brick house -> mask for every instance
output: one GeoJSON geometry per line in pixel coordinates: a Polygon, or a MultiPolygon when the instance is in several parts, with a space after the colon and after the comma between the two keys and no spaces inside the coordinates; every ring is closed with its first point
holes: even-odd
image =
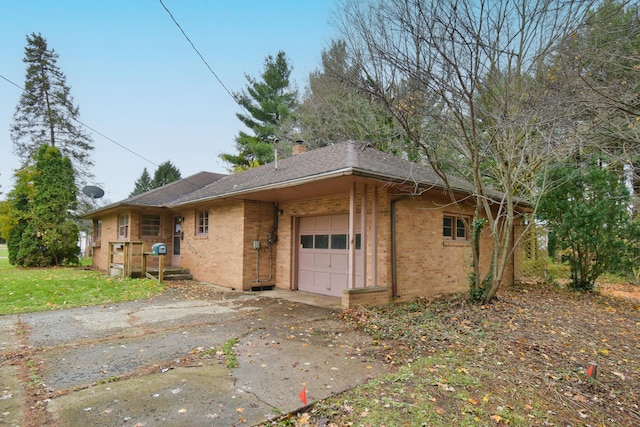
{"type": "MultiPolygon", "coordinates": [[[[140,195],[100,208],[85,216],[94,222],[93,263],[100,270],[109,271],[116,251],[128,242],[137,242],[145,253],[158,241],[167,246],[165,265],[186,267],[196,280],[239,290],[263,289],[268,286],[340,297],[345,308],[358,304],[380,304],[438,294],[467,292],[471,255],[468,231],[445,191],[442,180],[429,167],[412,163],[358,142],[346,142],[308,151],[294,149],[292,157],[232,175],[202,172],[140,195]]],[[[488,269],[491,243],[490,235],[482,235],[481,268],[488,269]]],[[[466,200],[470,192],[464,183],[456,183],[454,189],[459,200],[466,200]]],[[[473,203],[462,202],[462,214],[470,218],[473,213],[473,203]]],[[[506,284],[513,280],[513,262],[505,277],[506,284]]]]}

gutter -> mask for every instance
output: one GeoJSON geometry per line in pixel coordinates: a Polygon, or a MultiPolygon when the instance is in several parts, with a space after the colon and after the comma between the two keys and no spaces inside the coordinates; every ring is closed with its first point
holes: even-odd
{"type": "Polygon", "coordinates": [[[396,226],[397,215],[396,210],[396,205],[398,201],[406,199],[408,197],[404,196],[399,198],[393,199],[391,202],[391,219],[390,217],[391,225],[391,247],[392,281],[391,285],[392,289],[392,298],[400,298],[400,295],[398,294],[397,271],[397,249],[396,226]]]}

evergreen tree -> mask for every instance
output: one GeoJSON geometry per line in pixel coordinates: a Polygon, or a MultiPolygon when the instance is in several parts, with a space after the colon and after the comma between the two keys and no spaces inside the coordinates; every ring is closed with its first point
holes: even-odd
{"type": "Polygon", "coordinates": [[[23,61],[27,66],[24,89],[14,113],[11,129],[11,138],[14,144],[14,152],[21,159],[23,166],[33,164],[41,146],[50,145],[59,149],[64,157],[71,159],[76,175],[81,178],[90,176],[89,169],[93,164],[90,158],[90,152],[93,148],[91,138],[76,121],[79,116],[79,109],[74,104],[66,78],[57,65],[58,56],[53,49],[48,49],[46,40],[39,34],[34,33],[26,38],[27,44],[23,61]]]}
{"type": "Polygon", "coordinates": [[[599,159],[590,159],[584,164],[577,165],[571,161],[564,162],[550,169],[548,176],[544,178],[555,184],[540,197],[538,218],[547,222],[550,231],[554,236],[556,248],[563,250],[571,268],[572,287],[581,290],[589,290],[594,288],[596,279],[605,272],[619,270],[625,264],[625,241],[629,236],[631,217],[628,209],[630,201],[628,190],[615,172],[601,166],[599,159]]]}
{"type": "Polygon", "coordinates": [[[26,228],[30,218],[30,202],[34,197],[34,189],[33,184],[34,168],[32,166],[23,168],[15,172],[15,187],[8,193],[7,202],[3,207],[2,226],[2,234],[7,238],[8,254],[9,262],[13,265],[17,265],[17,258],[22,236],[26,228]]]}
{"type": "Polygon", "coordinates": [[[141,175],[135,183],[135,187],[129,196],[130,197],[143,193],[152,189],[152,182],[151,177],[146,167],[145,167],[141,175]]]}
{"type": "Polygon", "coordinates": [[[154,172],[154,177],[151,183],[151,189],[157,188],[178,180],[181,179],[181,174],[178,168],[171,163],[170,161],[166,161],[158,166],[158,169],[154,172]]]}
{"type": "Polygon", "coordinates": [[[247,114],[240,113],[236,115],[241,122],[252,131],[253,135],[240,131],[235,141],[238,154],[221,154],[221,159],[230,164],[235,171],[242,170],[271,162],[274,158],[273,148],[270,142],[270,138],[279,136],[280,128],[293,114],[297,106],[297,91],[293,89],[290,79],[292,68],[289,64],[284,52],[280,51],[275,58],[270,55],[265,59],[261,80],[257,80],[247,75],[248,84],[245,90],[234,94],[235,101],[244,108],[247,114]]]}
{"type": "Polygon", "coordinates": [[[26,267],[43,267],[77,262],[78,246],[78,228],[74,221],[70,219],[70,211],[77,207],[77,187],[75,186],[73,166],[69,158],[63,157],[59,149],[50,145],[44,145],[39,149],[34,166],[24,168],[17,173],[17,184],[10,196],[14,219],[14,226],[10,228],[8,244],[10,263],[26,267]]]}

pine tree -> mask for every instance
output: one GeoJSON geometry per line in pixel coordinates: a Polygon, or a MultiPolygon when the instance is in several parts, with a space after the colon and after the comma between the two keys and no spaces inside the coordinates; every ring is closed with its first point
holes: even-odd
{"type": "Polygon", "coordinates": [[[181,174],[178,168],[171,163],[170,161],[166,161],[158,166],[158,169],[154,172],[154,177],[151,183],[151,188],[157,188],[178,180],[181,179],[181,174]]]}
{"type": "Polygon", "coordinates": [[[78,246],[78,227],[70,217],[70,212],[77,207],[77,188],[75,184],[73,167],[70,159],[62,156],[60,150],[50,145],[43,145],[38,152],[34,166],[21,169],[17,174],[17,185],[9,196],[16,223],[10,230],[8,245],[10,263],[26,267],[43,267],[77,262],[78,246]]]}
{"type": "Polygon", "coordinates": [[[64,157],[71,159],[77,178],[90,178],[89,168],[93,163],[90,158],[90,153],[93,147],[91,138],[76,121],[79,116],[79,109],[74,104],[65,75],[57,66],[58,54],[52,49],[48,49],[46,40],[39,34],[34,33],[26,38],[27,44],[23,61],[27,66],[25,80],[25,87],[14,113],[11,129],[11,138],[14,144],[14,152],[21,159],[23,166],[33,164],[42,145],[50,145],[59,149],[64,157]]]}
{"type": "Polygon", "coordinates": [[[257,80],[247,75],[248,86],[241,93],[234,93],[234,97],[237,103],[243,107],[248,114],[236,113],[239,120],[252,131],[253,135],[241,131],[236,138],[236,147],[239,154],[221,154],[221,159],[230,164],[235,171],[242,170],[271,162],[274,158],[273,148],[269,138],[278,137],[280,126],[292,116],[297,106],[297,91],[293,89],[290,79],[292,68],[289,64],[284,52],[280,51],[275,58],[270,55],[265,59],[264,70],[261,76],[261,80],[257,80]]]}
{"type": "Polygon", "coordinates": [[[145,167],[141,175],[135,183],[135,189],[130,193],[129,198],[136,195],[141,194],[152,189],[152,182],[151,177],[146,167],[145,167]]]}

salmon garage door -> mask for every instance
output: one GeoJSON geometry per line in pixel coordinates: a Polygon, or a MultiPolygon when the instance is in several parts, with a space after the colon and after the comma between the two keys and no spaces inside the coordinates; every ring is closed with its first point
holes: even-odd
{"type": "MultiPolygon", "coordinates": [[[[337,215],[308,217],[300,218],[298,242],[298,290],[332,296],[340,297],[343,289],[347,289],[348,281],[348,247],[349,243],[348,228],[348,214],[337,215]]],[[[356,266],[361,265],[360,234],[356,233],[356,266]]],[[[356,280],[357,286],[362,286],[362,276],[356,267],[356,280]]]]}

